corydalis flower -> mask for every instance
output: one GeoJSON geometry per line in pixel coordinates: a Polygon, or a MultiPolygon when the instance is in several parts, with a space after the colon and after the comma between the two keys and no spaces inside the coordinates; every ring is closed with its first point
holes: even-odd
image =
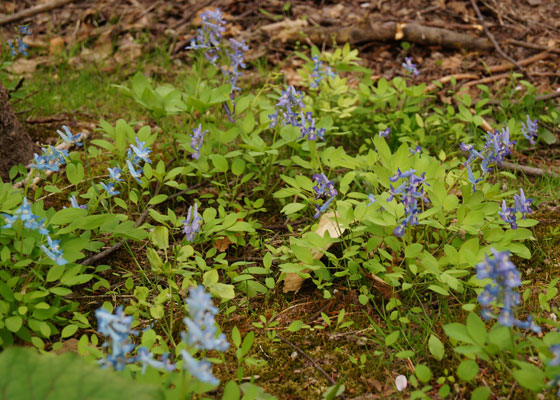
{"type": "Polygon", "coordinates": [[[296,90],[293,86],[289,86],[286,90],[281,92],[281,95],[276,106],[277,107],[274,114],[268,115],[271,122],[270,127],[275,128],[280,118],[285,125],[299,126],[298,117],[305,106],[303,102],[303,93],[296,90]]]}
{"type": "Polygon", "coordinates": [[[390,201],[397,197],[400,197],[400,199],[405,208],[405,219],[395,228],[394,233],[397,237],[402,237],[405,232],[405,228],[411,225],[418,225],[418,215],[420,211],[418,208],[418,199],[425,203],[430,203],[424,191],[423,185],[427,185],[425,178],[425,172],[420,176],[415,175],[416,170],[412,169],[404,172],[402,172],[398,168],[396,174],[390,178],[390,182],[396,182],[400,179],[408,179],[408,182],[404,182],[395,189],[391,183],[390,188],[391,194],[386,201],[390,201]]]}
{"type": "Polygon", "coordinates": [[[70,199],[71,206],[72,208],[76,208],[87,209],[87,205],[79,205],[75,195],[73,195],[70,199]]]}
{"type": "Polygon", "coordinates": [[[512,229],[518,229],[516,212],[522,212],[522,218],[525,219],[527,214],[532,212],[532,209],[530,207],[532,203],[532,199],[527,199],[522,188],[520,190],[520,194],[514,194],[514,207],[507,207],[505,200],[502,201],[502,211],[498,213],[502,219],[507,223],[509,223],[512,229]]]}
{"type": "MultiPolygon", "coordinates": [[[[13,56],[17,56],[18,53],[23,54],[21,55],[26,56],[29,54],[27,53],[28,45],[23,42],[23,38],[19,35],[16,39],[17,45],[17,49],[16,49],[12,40],[8,40],[8,44],[10,51],[13,56]]],[[[32,34],[28,25],[24,25],[19,27],[19,33],[23,36],[29,36],[32,34]]]]}
{"type": "Polygon", "coordinates": [[[202,132],[201,123],[197,128],[193,129],[193,135],[190,136],[191,140],[190,144],[192,149],[194,150],[193,154],[192,155],[193,159],[199,159],[200,157],[200,150],[202,146],[204,138],[204,136],[208,133],[208,129],[203,131],[202,132]]]}
{"type": "Polygon", "coordinates": [[[71,144],[74,144],[78,146],[82,146],[81,140],[82,136],[82,133],[79,133],[75,135],[74,136],[67,126],[63,125],[62,128],[65,131],[57,130],[57,132],[64,142],[71,144]]]}
{"type": "Polygon", "coordinates": [[[202,219],[198,213],[197,209],[197,205],[195,202],[194,206],[190,206],[188,211],[187,218],[183,222],[183,232],[185,235],[185,239],[190,242],[194,240],[196,233],[200,230],[201,224],[202,219]]]}
{"type": "Polygon", "coordinates": [[[134,167],[130,160],[126,160],[126,163],[130,174],[137,182],[141,184],[142,182],[140,179],[142,175],[143,170],[141,168],[137,170],[134,167]]]}
{"type": "Polygon", "coordinates": [[[120,194],[120,192],[115,189],[115,183],[113,182],[106,183],[102,182],[100,184],[110,197],[111,196],[120,194]]]}
{"type": "Polygon", "coordinates": [[[226,50],[226,54],[230,61],[229,68],[227,69],[222,69],[222,72],[227,76],[231,76],[229,81],[232,85],[232,92],[242,90],[237,86],[237,82],[241,74],[240,68],[246,68],[245,60],[245,53],[250,49],[247,45],[244,40],[239,41],[234,38],[229,39],[230,50],[226,50]]]}
{"type": "Polygon", "coordinates": [[[379,137],[386,137],[384,138],[388,137],[391,132],[390,128],[388,126],[385,130],[381,131],[379,131],[379,137]]]}
{"type": "Polygon", "coordinates": [[[414,149],[410,148],[409,147],[409,151],[411,154],[412,155],[419,154],[417,155],[421,156],[422,150],[421,146],[417,145],[414,149]]]}
{"type": "Polygon", "coordinates": [[[533,122],[527,114],[526,120],[526,124],[522,123],[522,133],[525,138],[528,139],[531,144],[534,145],[536,144],[535,137],[537,137],[538,133],[538,121],[536,118],[533,122]]]}
{"type": "Polygon", "coordinates": [[[21,206],[17,209],[13,215],[6,214],[2,214],[5,219],[7,223],[1,228],[5,229],[8,228],[12,228],[14,223],[19,220],[23,222],[25,227],[29,229],[38,231],[41,235],[48,235],[49,231],[43,226],[44,220],[38,216],[33,214],[31,207],[26,198],[24,198],[21,206]]]}
{"type": "Polygon", "coordinates": [[[55,172],[59,170],[61,165],[66,165],[65,157],[68,157],[68,152],[65,150],[59,150],[52,146],[47,147],[49,148],[43,148],[43,155],[34,154],[34,163],[30,164],[30,167],[39,170],[46,170],[55,172]]]}
{"type": "Polygon", "coordinates": [[[63,257],[63,253],[60,247],[60,240],[54,240],[49,236],[47,236],[48,247],[41,245],[41,248],[46,255],[53,260],[57,264],[61,266],[67,264],[67,261],[63,257]]]}
{"type": "Polygon", "coordinates": [[[109,339],[103,344],[103,347],[110,347],[111,351],[104,359],[98,361],[104,367],[112,366],[117,371],[123,370],[126,364],[133,363],[136,359],[128,354],[136,347],[130,340],[130,335],[136,335],[139,333],[130,329],[133,321],[133,316],[126,316],[121,305],[121,307],[116,308],[115,315],[103,308],[99,308],[95,313],[97,319],[99,332],[109,339]]]}
{"type": "Polygon", "coordinates": [[[313,178],[317,184],[313,188],[315,195],[315,199],[317,200],[321,198],[327,198],[325,202],[320,206],[316,205],[316,212],[314,216],[316,220],[322,213],[328,209],[334,198],[338,193],[334,186],[334,183],[327,178],[323,173],[319,174],[314,174],[313,178]]]}
{"type": "Polygon", "coordinates": [[[196,288],[189,289],[189,296],[185,301],[189,309],[189,317],[184,318],[184,323],[188,331],[182,333],[182,338],[188,345],[200,350],[210,350],[227,351],[229,345],[224,334],[222,333],[218,335],[215,320],[215,316],[219,310],[212,304],[211,295],[205,291],[204,287],[200,285],[196,288]]]}
{"type": "Polygon", "coordinates": [[[478,300],[483,308],[481,315],[486,319],[497,318],[499,324],[510,327],[515,326],[525,329],[530,329],[536,332],[541,332],[540,327],[535,324],[530,316],[526,321],[521,321],[515,318],[513,309],[520,304],[520,295],[513,290],[521,285],[521,278],[516,266],[509,260],[509,252],[499,252],[492,248],[494,258],[490,259],[486,254],[484,261],[476,265],[478,279],[491,279],[492,283],[487,285],[479,295],[478,300]],[[501,309],[497,317],[492,309],[492,303],[501,305],[501,309]]]}
{"type": "Polygon", "coordinates": [[[404,64],[403,62],[402,65],[407,71],[408,72],[416,76],[420,75],[416,65],[416,64],[413,63],[411,57],[407,57],[406,56],[404,64]]]}
{"type": "Polygon", "coordinates": [[[314,141],[318,138],[324,140],[325,129],[321,128],[317,129],[315,125],[315,120],[313,116],[312,112],[307,112],[305,118],[302,110],[300,113],[301,118],[300,127],[301,136],[297,139],[303,138],[307,136],[308,140],[314,141]]]}
{"type": "Polygon", "coordinates": [[[473,186],[473,190],[476,190],[476,183],[480,181],[484,175],[493,170],[489,167],[493,164],[500,165],[503,160],[511,153],[513,146],[516,142],[509,139],[509,128],[505,127],[501,132],[497,131],[493,133],[488,132],[486,136],[486,141],[483,150],[479,152],[472,145],[461,143],[460,147],[464,152],[469,152],[469,156],[464,165],[468,168],[468,178],[473,186]],[[472,166],[477,159],[481,160],[482,177],[480,179],[476,179],[472,170],[472,166]]]}
{"type": "MultiPolygon", "coordinates": [[[[205,290],[202,285],[189,289],[189,296],[185,301],[189,311],[189,316],[183,320],[188,331],[181,333],[183,341],[188,345],[198,350],[212,350],[225,351],[229,348],[229,344],[226,339],[223,333],[217,335],[217,329],[215,321],[215,316],[219,310],[212,303],[210,295],[205,290]]],[[[219,382],[212,373],[210,362],[204,359],[199,361],[192,357],[190,353],[185,350],[180,351],[184,361],[184,367],[195,377],[201,381],[210,383],[216,386],[219,382]]]]}
{"type": "Polygon", "coordinates": [[[322,61],[320,60],[318,55],[312,56],[313,66],[313,71],[311,77],[315,80],[310,84],[310,88],[318,88],[321,81],[325,78],[329,77],[334,78],[336,75],[332,70],[330,66],[325,67],[322,61]]]}
{"type": "Polygon", "coordinates": [[[124,181],[121,177],[122,170],[121,169],[117,167],[112,167],[114,168],[107,168],[108,171],[110,176],[110,179],[116,182],[120,182],[124,181]]]}
{"type": "MultiPolygon", "coordinates": [[[[140,141],[137,136],[136,139],[137,146],[131,145],[130,144],[130,148],[133,152],[134,156],[131,161],[136,165],[141,161],[151,164],[151,160],[149,155],[151,151],[147,146],[146,148],[145,142],[140,141]]],[[[129,155],[129,159],[131,158],[129,155]]]]}
{"type": "Polygon", "coordinates": [[[223,34],[225,31],[225,22],[221,11],[218,7],[215,11],[208,9],[201,14],[202,28],[198,29],[196,37],[191,40],[190,45],[185,48],[188,49],[203,49],[205,50],[204,54],[207,60],[217,67],[218,53],[223,38],[223,34]]]}

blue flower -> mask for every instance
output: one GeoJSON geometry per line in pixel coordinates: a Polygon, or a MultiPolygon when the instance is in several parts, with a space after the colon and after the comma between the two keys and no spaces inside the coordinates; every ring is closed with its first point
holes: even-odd
{"type": "Polygon", "coordinates": [[[139,183],[141,184],[142,182],[140,179],[142,175],[142,169],[136,170],[130,160],[127,159],[126,162],[127,165],[130,173],[133,178],[139,183]]]}
{"type": "Polygon", "coordinates": [[[244,40],[238,41],[236,39],[230,38],[229,41],[230,49],[233,51],[226,50],[226,54],[230,60],[230,64],[228,69],[223,69],[222,67],[222,72],[227,76],[231,75],[229,81],[232,85],[232,92],[242,90],[237,86],[237,82],[241,74],[240,68],[247,68],[244,60],[245,54],[249,49],[247,45],[244,40]]]}
{"type": "Polygon", "coordinates": [[[130,146],[134,153],[137,158],[144,161],[145,162],[151,164],[151,160],[149,156],[151,152],[151,150],[147,147],[145,147],[145,142],[140,141],[137,136],[136,139],[137,146],[131,145],[130,146]]]}
{"type": "Polygon", "coordinates": [[[189,136],[191,137],[191,141],[190,143],[191,147],[194,151],[192,155],[193,159],[199,159],[200,157],[200,150],[202,146],[204,138],[204,136],[208,133],[208,129],[203,131],[202,130],[200,122],[197,128],[193,129],[193,135],[189,136]]]}
{"type": "Polygon", "coordinates": [[[87,205],[79,205],[75,195],[74,195],[70,198],[71,206],[72,208],[76,208],[87,209],[87,205]]]}
{"type": "Polygon", "coordinates": [[[176,365],[169,361],[169,354],[167,353],[163,355],[161,361],[154,359],[153,354],[144,346],[142,346],[137,348],[135,360],[142,364],[142,368],[141,373],[144,374],[148,365],[156,369],[160,369],[168,371],[172,371],[176,369],[176,365]]]}
{"type": "Polygon", "coordinates": [[[300,113],[301,119],[300,125],[299,123],[301,135],[298,139],[303,138],[307,136],[308,140],[314,141],[318,138],[324,140],[325,129],[321,128],[316,130],[315,124],[315,120],[311,111],[306,113],[306,118],[304,118],[304,114],[302,110],[300,113]]]}
{"type": "Polygon", "coordinates": [[[31,36],[32,34],[30,30],[30,29],[29,25],[20,25],[18,29],[21,35],[26,36],[31,36]]]}
{"type": "Polygon", "coordinates": [[[412,73],[413,75],[418,76],[419,74],[416,64],[412,63],[412,58],[410,57],[406,57],[404,63],[402,63],[402,66],[406,69],[408,73],[412,73]]]}
{"type": "Polygon", "coordinates": [[[24,222],[24,227],[29,229],[38,231],[41,235],[48,235],[49,231],[43,226],[44,220],[38,216],[33,214],[31,210],[31,205],[28,203],[27,198],[24,198],[21,206],[15,211],[14,215],[2,214],[7,222],[2,228],[12,228],[13,224],[18,220],[24,222]]]}
{"type": "Polygon", "coordinates": [[[219,8],[214,11],[209,9],[205,11],[201,14],[202,25],[202,29],[198,29],[196,37],[191,40],[190,45],[185,48],[188,49],[205,49],[204,55],[213,65],[217,67],[218,53],[223,38],[223,34],[225,31],[225,21],[223,20],[223,16],[219,8]]]}
{"type": "Polygon", "coordinates": [[[323,173],[319,174],[314,174],[313,178],[317,184],[313,188],[315,195],[315,200],[322,198],[327,198],[325,202],[320,206],[316,205],[316,209],[317,211],[314,216],[316,220],[322,213],[328,209],[334,198],[338,193],[335,187],[333,182],[328,179],[323,173]]]}
{"type": "Polygon", "coordinates": [[[371,194],[371,192],[368,196],[368,201],[369,201],[367,205],[367,207],[368,207],[376,202],[376,200],[374,194],[371,194]]]}
{"type": "Polygon", "coordinates": [[[35,163],[30,164],[30,167],[35,169],[42,170],[47,170],[55,172],[58,171],[61,165],[65,165],[65,157],[68,157],[68,152],[65,150],[58,150],[52,146],[47,147],[49,148],[43,148],[43,154],[39,156],[38,154],[34,154],[34,159],[35,163]]]}
{"type": "Polygon", "coordinates": [[[206,360],[201,360],[199,361],[194,358],[185,350],[181,350],[181,355],[184,361],[184,366],[189,372],[192,375],[202,382],[209,383],[213,385],[218,385],[219,381],[212,373],[212,368],[211,363],[206,360]]]}
{"type": "Polygon", "coordinates": [[[98,323],[98,331],[109,339],[102,346],[111,348],[111,353],[104,359],[98,361],[104,367],[112,366],[116,370],[123,370],[126,364],[133,363],[137,359],[128,355],[136,346],[130,341],[130,336],[139,334],[131,329],[131,325],[134,317],[125,315],[122,306],[116,309],[115,314],[113,314],[103,308],[98,308],[95,313],[98,323]]]}
{"type": "Polygon", "coordinates": [[[101,185],[105,190],[109,196],[117,195],[121,193],[114,188],[115,183],[113,182],[106,183],[102,182],[101,181],[101,185]]]}
{"type": "Polygon", "coordinates": [[[560,365],[560,344],[556,344],[551,346],[550,346],[549,350],[553,355],[554,356],[552,360],[546,364],[549,366],[553,366],[552,367],[560,365]]]}
{"type": "Polygon", "coordinates": [[[421,155],[422,150],[421,146],[417,145],[414,149],[409,148],[409,152],[413,155],[417,154],[421,155]]]}
{"type": "Polygon", "coordinates": [[[54,240],[49,236],[47,235],[48,247],[41,245],[41,248],[46,255],[53,260],[57,264],[61,266],[67,264],[67,261],[63,258],[63,254],[60,248],[59,243],[60,245],[60,240],[54,240]]]}
{"type": "Polygon", "coordinates": [[[322,61],[320,60],[318,55],[312,56],[313,66],[313,71],[310,77],[314,78],[313,82],[310,84],[310,88],[317,88],[322,80],[323,79],[329,77],[333,78],[337,76],[332,70],[330,66],[325,67],[322,61]]]}
{"type": "Polygon", "coordinates": [[[517,229],[518,226],[516,220],[516,209],[507,207],[504,199],[502,202],[502,211],[498,213],[504,222],[509,223],[512,229],[517,229]]]}
{"type": "Polygon", "coordinates": [[[298,117],[300,116],[300,112],[304,109],[305,105],[303,99],[304,94],[302,92],[298,92],[293,86],[289,86],[286,90],[281,92],[281,95],[276,106],[277,107],[274,114],[268,115],[271,122],[270,127],[275,128],[280,118],[284,125],[291,125],[299,128],[298,117]]]}
{"type": "Polygon", "coordinates": [[[509,252],[499,252],[491,248],[494,258],[490,259],[486,254],[485,260],[476,265],[478,279],[491,279],[492,283],[485,286],[478,296],[478,300],[483,308],[482,316],[486,319],[497,319],[499,324],[510,327],[517,326],[523,329],[530,329],[535,332],[540,332],[540,327],[533,322],[531,316],[525,321],[518,320],[513,313],[513,309],[520,304],[520,295],[513,290],[521,285],[521,278],[516,266],[509,260],[509,252]],[[492,303],[501,305],[499,315],[495,314],[491,307],[492,303]]]}
{"type": "Polygon", "coordinates": [[[63,125],[62,128],[63,128],[64,132],[57,130],[57,132],[64,142],[71,144],[74,144],[78,146],[82,146],[82,143],[80,143],[82,137],[82,133],[79,133],[75,135],[74,136],[67,126],[63,125]]]}
{"type": "Polygon", "coordinates": [[[393,233],[398,237],[402,237],[405,232],[405,228],[412,225],[418,225],[418,216],[420,212],[418,208],[418,199],[425,203],[430,203],[424,191],[423,185],[429,185],[426,183],[425,172],[420,177],[415,174],[416,170],[411,169],[402,173],[398,167],[396,174],[388,179],[392,182],[396,182],[400,179],[408,179],[408,182],[404,182],[395,189],[392,184],[390,187],[391,195],[386,199],[391,202],[394,198],[399,197],[405,209],[405,217],[397,227],[395,228],[393,233]]]}
{"type": "Polygon", "coordinates": [[[538,121],[536,118],[533,122],[527,114],[526,120],[526,124],[522,123],[522,133],[525,138],[528,139],[531,144],[535,146],[536,142],[534,138],[537,137],[538,133],[538,121]]]}
{"type": "Polygon", "coordinates": [[[532,199],[526,199],[524,192],[522,188],[520,188],[520,195],[515,194],[514,196],[514,200],[515,208],[517,211],[522,213],[524,219],[526,218],[526,214],[531,213],[532,213],[532,209],[530,207],[532,203],[532,199]]]}
{"type": "Polygon", "coordinates": [[[107,168],[108,171],[111,179],[116,182],[120,182],[124,181],[121,177],[122,170],[121,169],[117,167],[112,167],[114,168],[107,168]]]}
{"type": "Polygon", "coordinates": [[[388,137],[391,132],[391,130],[388,126],[385,130],[381,131],[379,131],[379,137],[386,137],[384,138],[388,137]]]}
{"type": "Polygon", "coordinates": [[[185,233],[185,239],[188,241],[193,241],[196,235],[200,229],[202,219],[198,213],[197,209],[197,205],[198,204],[194,203],[194,209],[191,204],[188,211],[187,218],[182,222],[184,225],[183,229],[183,233],[185,233]]]}

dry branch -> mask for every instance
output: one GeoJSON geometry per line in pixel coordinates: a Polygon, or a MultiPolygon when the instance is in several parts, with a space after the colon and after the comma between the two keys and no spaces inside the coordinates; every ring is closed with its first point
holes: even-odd
{"type": "MultiPolygon", "coordinates": [[[[522,66],[526,66],[533,63],[547,58],[552,55],[548,52],[543,52],[518,62],[522,66]]],[[[490,67],[488,69],[489,73],[494,73],[508,71],[514,66],[510,63],[507,63],[499,65],[490,67]]]]}
{"type": "Polygon", "coordinates": [[[435,82],[439,82],[440,84],[444,84],[449,82],[453,79],[457,80],[472,79],[477,79],[480,77],[476,74],[469,73],[465,73],[463,74],[459,74],[449,75],[442,78],[429,85],[425,88],[425,92],[430,92],[439,89],[435,82]]]}
{"type": "Polygon", "coordinates": [[[559,174],[551,170],[546,171],[540,168],[526,166],[512,163],[507,161],[504,161],[498,166],[503,169],[507,169],[523,173],[527,175],[538,176],[543,176],[548,175],[557,178],[560,176],[559,174]]]}
{"type": "Polygon", "coordinates": [[[560,54],[560,48],[549,47],[521,41],[510,39],[506,39],[507,42],[511,44],[527,48],[552,52],[560,54]]]}
{"type": "Polygon", "coordinates": [[[14,14],[8,15],[0,19],[0,25],[4,25],[10,23],[44,12],[60,7],[69,3],[73,2],[75,0],[54,0],[48,3],[42,4],[26,9],[14,14]]]}
{"type": "Polygon", "coordinates": [[[333,39],[340,43],[347,42],[351,44],[375,41],[383,42],[404,40],[423,45],[437,45],[448,48],[488,50],[494,46],[485,38],[479,38],[470,34],[458,33],[450,30],[425,26],[415,23],[404,23],[390,22],[378,23],[370,21],[369,25],[359,25],[347,27],[313,27],[285,30],[274,29],[276,24],[267,25],[260,28],[274,39],[280,39],[284,41],[295,41],[306,37],[312,42],[317,44],[325,42],[330,43],[333,39]]]}

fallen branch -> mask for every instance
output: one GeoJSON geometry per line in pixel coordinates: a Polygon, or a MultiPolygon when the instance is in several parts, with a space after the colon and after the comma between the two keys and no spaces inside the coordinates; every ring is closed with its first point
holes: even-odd
{"type": "Polygon", "coordinates": [[[503,78],[507,78],[510,76],[510,72],[506,73],[495,75],[481,79],[476,80],[465,83],[462,87],[468,87],[473,86],[479,84],[484,84],[489,83],[503,78]]]}
{"type": "Polygon", "coordinates": [[[540,168],[526,166],[513,163],[506,161],[502,161],[502,163],[498,165],[500,168],[505,169],[521,172],[527,175],[538,176],[542,177],[547,175],[556,178],[560,177],[560,175],[552,170],[546,171],[540,168]]]}
{"type": "Polygon", "coordinates": [[[471,0],[471,3],[478,17],[486,35],[492,43],[499,54],[504,58],[513,64],[521,71],[523,71],[523,67],[519,64],[512,58],[503,51],[491,32],[489,30],[484,22],[484,19],[476,3],[476,0],[471,0]]]}
{"type": "Polygon", "coordinates": [[[261,29],[275,39],[285,42],[299,40],[303,37],[317,44],[325,42],[330,43],[334,40],[340,43],[347,43],[354,44],[374,41],[383,42],[404,40],[423,45],[437,45],[447,48],[487,50],[493,48],[492,44],[485,38],[480,38],[469,34],[459,33],[450,30],[425,26],[417,23],[405,23],[389,22],[379,23],[371,21],[368,25],[361,25],[345,27],[305,27],[297,24],[298,20],[283,24],[277,23],[263,26],[261,29]]]}
{"type": "MultiPolygon", "coordinates": [[[[552,55],[548,52],[544,52],[520,61],[517,63],[522,66],[526,66],[533,63],[547,58],[552,55]]],[[[491,73],[494,73],[508,71],[512,68],[512,64],[510,63],[503,64],[489,67],[487,71],[491,73]]]]}
{"type": "Polygon", "coordinates": [[[26,9],[14,14],[8,15],[0,19],[0,26],[27,18],[43,12],[49,11],[67,4],[72,2],[75,0],[54,0],[48,3],[42,4],[26,9]]]}
{"type": "Polygon", "coordinates": [[[527,48],[546,51],[560,54],[560,49],[558,48],[551,47],[534,44],[522,41],[515,40],[511,39],[506,39],[507,42],[511,44],[527,48]]]}

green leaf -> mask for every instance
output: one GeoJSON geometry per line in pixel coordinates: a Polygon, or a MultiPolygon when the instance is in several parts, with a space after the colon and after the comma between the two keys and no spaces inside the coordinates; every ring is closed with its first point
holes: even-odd
{"type": "Polygon", "coordinates": [[[421,382],[425,383],[429,382],[432,377],[432,373],[430,369],[426,365],[422,364],[419,364],[415,366],[415,373],[418,378],[421,382]]]}
{"type": "Polygon", "coordinates": [[[235,381],[230,381],[225,385],[222,400],[239,400],[241,395],[240,389],[235,381]]]}
{"type": "Polygon", "coordinates": [[[167,227],[163,226],[156,226],[150,234],[151,240],[158,248],[162,250],[166,250],[169,246],[169,242],[168,238],[169,234],[167,227]]]}
{"type": "Polygon", "coordinates": [[[161,203],[165,201],[166,200],[168,196],[164,194],[160,194],[155,196],[151,199],[150,200],[148,204],[152,205],[156,205],[161,203]]]}
{"type": "Polygon", "coordinates": [[[400,335],[400,331],[394,331],[385,338],[385,342],[386,346],[390,346],[394,344],[396,342],[400,335]]]}
{"type": "Polygon", "coordinates": [[[158,387],[136,382],[108,369],[102,369],[86,362],[76,354],[66,353],[61,356],[56,356],[52,354],[40,355],[30,348],[12,347],[0,354],[0,386],[2,390],[1,399],[55,400],[59,399],[70,400],[119,400],[124,399],[147,400],[164,400],[163,392],[158,387]]]}
{"type": "Polygon", "coordinates": [[[457,376],[461,379],[467,381],[471,380],[478,374],[479,370],[478,364],[473,360],[463,360],[459,365],[457,369],[457,376]]]}
{"type": "Polygon", "coordinates": [[[419,243],[414,243],[405,247],[405,256],[408,258],[414,258],[417,256],[421,253],[423,249],[423,245],[419,243]]]}
{"type": "Polygon", "coordinates": [[[217,171],[224,173],[227,172],[228,168],[228,164],[227,159],[223,156],[219,154],[213,154],[209,156],[217,171]]]}
{"type": "Polygon", "coordinates": [[[13,316],[6,318],[4,322],[7,328],[12,332],[18,332],[22,326],[23,322],[22,318],[19,316],[13,316]]]}
{"type": "Polygon", "coordinates": [[[486,330],[486,326],[482,320],[477,314],[473,313],[469,313],[466,325],[467,331],[476,344],[483,345],[485,344],[487,335],[486,330]]]}
{"type": "Polygon", "coordinates": [[[236,326],[233,327],[231,335],[232,341],[237,349],[238,348],[241,344],[241,336],[239,330],[236,326]]]}
{"type": "Polygon", "coordinates": [[[78,326],[71,324],[73,325],[68,325],[64,327],[61,333],[61,337],[64,338],[72,336],[75,334],[78,328],[78,326]]]}
{"type": "Polygon", "coordinates": [[[237,176],[241,175],[244,172],[245,168],[245,161],[241,158],[237,158],[233,161],[231,169],[233,174],[237,176]]]}
{"type": "Polygon", "coordinates": [[[428,344],[430,352],[436,359],[440,361],[442,360],[445,353],[444,346],[441,341],[437,337],[432,334],[431,333],[428,344]]]}
{"type": "Polygon", "coordinates": [[[487,387],[478,387],[472,392],[471,396],[471,400],[486,400],[490,397],[491,393],[490,389],[487,387]]]}
{"type": "Polygon", "coordinates": [[[458,341],[467,343],[474,344],[474,342],[470,336],[468,332],[466,327],[462,324],[458,323],[453,323],[442,326],[447,336],[458,341]]]}
{"type": "Polygon", "coordinates": [[[303,324],[304,323],[300,320],[296,320],[291,323],[287,329],[288,331],[293,332],[298,332],[301,328],[303,324]]]}
{"type": "Polygon", "coordinates": [[[545,387],[545,379],[546,377],[543,371],[537,367],[529,363],[521,361],[513,360],[511,361],[520,368],[515,370],[512,373],[513,376],[521,386],[532,391],[536,392],[540,390],[545,387]]]}

